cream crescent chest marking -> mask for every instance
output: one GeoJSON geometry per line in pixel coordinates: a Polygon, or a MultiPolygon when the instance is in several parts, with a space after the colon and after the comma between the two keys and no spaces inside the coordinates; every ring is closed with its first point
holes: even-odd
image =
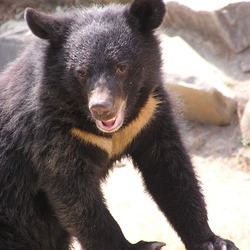
{"type": "Polygon", "coordinates": [[[141,110],[139,114],[132,122],[122,129],[114,132],[111,138],[107,138],[100,136],[94,134],[77,128],[72,128],[71,133],[75,136],[81,139],[85,142],[96,146],[107,152],[110,158],[122,154],[127,147],[133,140],[143,129],[150,121],[153,117],[156,111],[157,105],[161,102],[155,98],[152,94],[150,96],[143,108],[141,110]]]}

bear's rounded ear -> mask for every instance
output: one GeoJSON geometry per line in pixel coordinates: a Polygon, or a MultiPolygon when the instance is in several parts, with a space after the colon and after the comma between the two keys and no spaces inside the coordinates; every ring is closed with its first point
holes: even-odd
{"type": "Polygon", "coordinates": [[[33,34],[42,39],[48,39],[56,42],[60,40],[64,33],[65,25],[62,21],[62,19],[58,17],[49,15],[47,14],[41,13],[31,8],[26,8],[24,16],[26,21],[29,27],[33,34]]]}
{"type": "Polygon", "coordinates": [[[160,26],[163,20],[166,10],[163,0],[133,0],[133,1],[130,6],[129,9],[130,14],[138,20],[139,24],[139,28],[143,31],[147,31],[155,29],[160,26]]]}

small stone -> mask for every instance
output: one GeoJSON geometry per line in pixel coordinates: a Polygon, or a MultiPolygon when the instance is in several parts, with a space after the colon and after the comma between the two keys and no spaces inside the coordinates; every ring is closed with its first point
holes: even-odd
{"type": "Polygon", "coordinates": [[[240,64],[240,68],[243,73],[245,73],[250,72],[250,62],[244,61],[243,60],[240,64]]]}

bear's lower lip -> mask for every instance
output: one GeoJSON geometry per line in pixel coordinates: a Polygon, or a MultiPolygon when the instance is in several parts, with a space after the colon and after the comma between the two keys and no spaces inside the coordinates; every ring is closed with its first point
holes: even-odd
{"type": "Polygon", "coordinates": [[[122,104],[117,114],[114,118],[104,121],[96,120],[96,124],[99,129],[104,132],[108,132],[109,133],[117,131],[122,125],[124,120],[124,104],[122,104]]]}

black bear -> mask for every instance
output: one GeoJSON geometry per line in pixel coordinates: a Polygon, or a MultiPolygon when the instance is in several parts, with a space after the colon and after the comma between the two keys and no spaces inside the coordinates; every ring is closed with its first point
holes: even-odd
{"type": "Polygon", "coordinates": [[[154,250],[162,248],[165,243],[140,241],[134,245],[126,240],[120,228],[106,207],[100,185],[112,168],[113,163],[125,156],[131,157],[136,168],[141,172],[147,189],[160,209],[178,233],[188,250],[234,250],[238,249],[231,241],[222,239],[214,234],[208,226],[206,209],[203,197],[188,155],[182,143],[174,120],[168,95],[164,89],[161,76],[161,56],[158,39],[154,31],[162,22],[165,12],[163,0],[134,0],[130,5],[95,6],[85,9],[72,9],[60,15],[48,15],[28,8],[25,13],[26,20],[35,37],[23,54],[2,73],[0,80],[0,250],[69,250],[72,236],[76,237],[85,250],[154,250]]]}

